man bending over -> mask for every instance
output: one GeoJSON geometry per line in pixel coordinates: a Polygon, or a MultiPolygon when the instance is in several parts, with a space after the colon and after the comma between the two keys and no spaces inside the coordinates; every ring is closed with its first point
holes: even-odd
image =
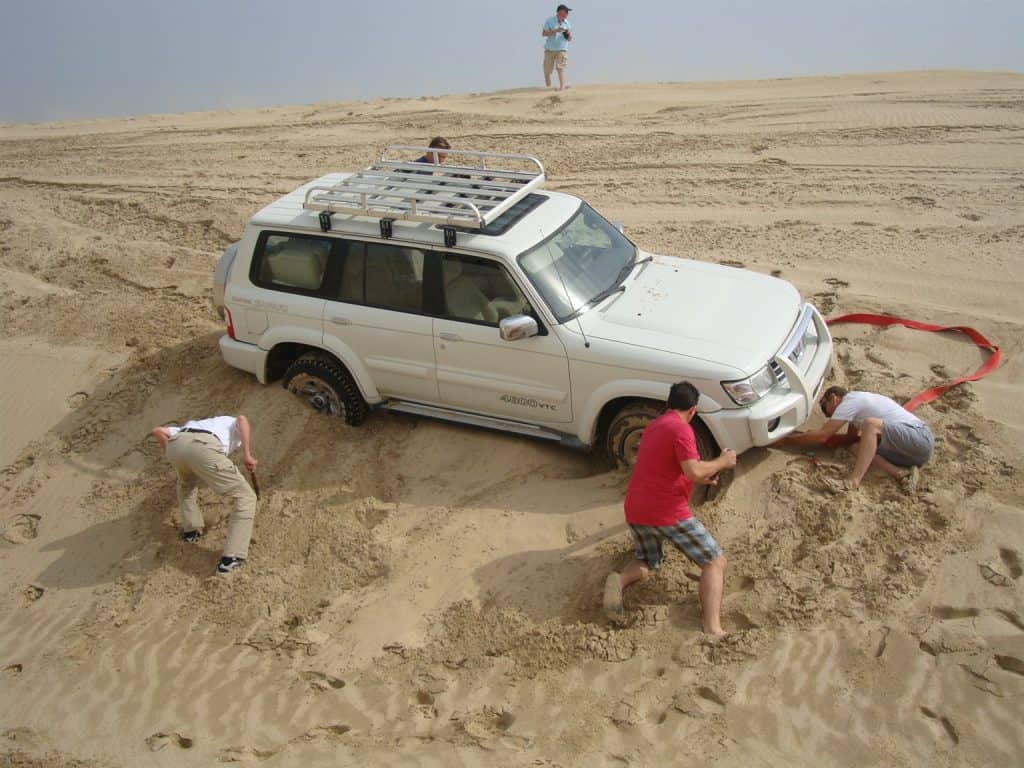
{"type": "Polygon", "coordinates": [[[775,446],[799,446],[808,447],[824,445],[846,425],[848,434],[858,439],[854,466],[844,484],[847,490],[856,490],[870,467],[876,467],[899,481],[909,493],[916,489],[918,468],[929,460],[934,450],[934,437],[928,425],[891,399],[882,395],[868,392],[850,391],[834,385],[823,393],[818,405],[829,420],[819,430],[790,435],[776,442],[775,446]]]}

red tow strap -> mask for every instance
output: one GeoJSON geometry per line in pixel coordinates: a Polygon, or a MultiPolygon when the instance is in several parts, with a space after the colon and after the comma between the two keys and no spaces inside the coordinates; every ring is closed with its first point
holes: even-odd
{"type": "Polygon", "coordinates": [[[857,323],[881,326],[901,325],[911,329],[934,332],[957,331],[966,335],[980,348],[991,353],[988,359],[973,373],[950,381],[944,384],[924,390],[913,397],[902,406],[907,410],[912,411],[920,405],[933,401],[953,387],[965,382],[978,380],[997,368],[1001,361],[1001,350],[973,328],[962,326],[941,326],[882,315],[863,313],[855,313],[827,319],[826,324],[831,325],[842,323],[857,323]]]}
{"type": "MultiPolygon", "coordinates": [[[[981,349],[991,353],[986,361],[974,372],[920,392],[903,405],[906,410],[912,411],[921,405],[933,401],[950,389],[965,382],[978,380],[997,368],[1001,361],[1001,350],[975,329],[963,326],[940,326],[906,319],[867,313],[853,313],[827,319],[826,323],[830,326],[842,323],[859,323],[887,327],[893,325],[900,325],[911,329],[934,332],[956,331],[964,334],[969,338],[981,349]]],[[[832,438],[840,438],[845,436],[836,435],[832,438]]]]}

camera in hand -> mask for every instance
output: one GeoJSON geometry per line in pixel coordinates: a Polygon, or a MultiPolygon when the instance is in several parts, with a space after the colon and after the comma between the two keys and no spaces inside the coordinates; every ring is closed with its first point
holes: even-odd
{"type": "Polygon", "coordinates": [[[562,33],[563,37],[567,40],[571,40],[571,35],[569,30],[567,29],[562,29],[562,33]]]}

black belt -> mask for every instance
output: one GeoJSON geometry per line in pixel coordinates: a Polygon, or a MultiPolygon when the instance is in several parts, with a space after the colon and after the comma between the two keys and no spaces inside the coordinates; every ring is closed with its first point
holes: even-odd
{"type": "Polygon", "coordinates": [[[208,430],[194,428],[181,428],[180,432],[188,433],[192,433],[207,434],[217,436],[212,432],[208,430]]]}

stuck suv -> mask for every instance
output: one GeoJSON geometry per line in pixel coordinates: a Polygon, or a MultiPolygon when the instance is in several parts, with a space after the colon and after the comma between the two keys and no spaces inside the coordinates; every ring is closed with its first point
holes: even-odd
{"type": "Polygon", "coordinates": [[[702,455],[716,455],[719,446],[740,452],[783,437],[806,420],[831,365],[832,341],[823,318],[788,282],[749,271],[644,252],[578,196],[543,190],[544,169],[536,157],[453,150],[443,166],[411,160],[429,148],[392,146],[364,172],[323,176],[278,199],[252,217],[240,241],[227,248],[214,273],[214,303],[228,325],[219,345],[225,361],[266,383],[277,379],[316,409],[358,425],[374,407],[513,432],[584,448],[603,443],[619,463],[632,464],[644,426],[659,413],[671,383],[686,379],[702,392],[695,426],[702,455]]]}

